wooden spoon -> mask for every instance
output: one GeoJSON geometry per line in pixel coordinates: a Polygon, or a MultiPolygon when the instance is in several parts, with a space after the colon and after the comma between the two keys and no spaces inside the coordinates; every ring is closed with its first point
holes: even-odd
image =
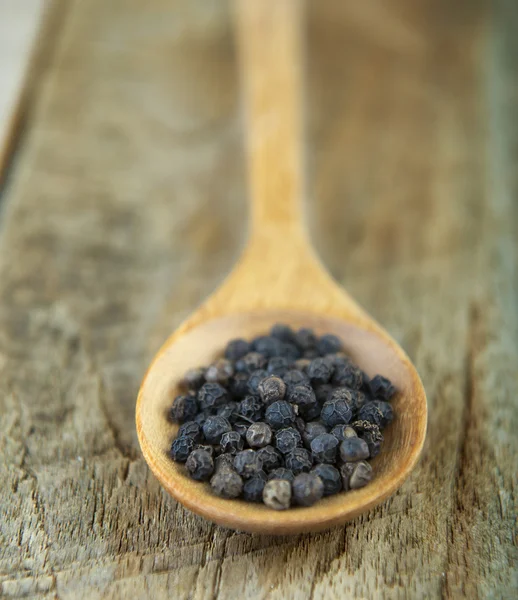
{"type": "Polygon", "coordinates": [[[153,361],[143,381],[136,406],[137,432],[144,457],[164,488],[188,509],[221,525],[240,530],[273,534],[297,533],[320,530],[342,523],[373,507],[394,492],[404,481],[416,463],[425,439],[427,415],[426,396],[418,374],[406,355],[391,337],[334,282],[316,257],[310,245],[300,216],[304,185],[301,145],[301,35],[302,7],[298,0],[237,0],[236,15],[247,114],[248,156],[252,218],[250,239],[240,261],[221,287],[171,335],[153,361]],[[331,332],[342,338],[347,352],[371,376],[380,373],[390,378],[399,390],[393,402],[396,419],[387,430],[382,453],[372,461],[375,477],[365,488],[324,498],[312,507],[275,511],[263,505],[219,498],[212,494],[208,485],[190,480],[183,467],[168,458],[167,452],[178,428],[167,421],[166,413],[178,391],[178,381],[188,368],[210,363],[233,337],[249,338],[265,332],[276,322],[284,322],[296,327],[313,327],[317,333],[331,332]]]}

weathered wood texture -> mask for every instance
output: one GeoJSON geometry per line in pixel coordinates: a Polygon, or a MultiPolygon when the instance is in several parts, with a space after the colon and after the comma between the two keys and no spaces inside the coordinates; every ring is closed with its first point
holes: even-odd
{"type": "Polygon", "coordinates": [[[17,0],[0,0],[0,166],[4,166],[16,135],[16,126],[22,116],[24,101],[21,91],[30,87],[22,85],[25,79],[33,76],[27,74],[35,44],[36,33],[43,18],[45,0],[26,0],[22,3],[17,0]]]}
{"type": "Polygon", "coordinates": [[[0,590],[4,597],[73,598],[512,598],[516,590],[516,488],[518,357],[517,4],[511,0],[498,3],[442,0],[312,3],[309,18],[308,116],[311,231],[318,250],[335,275],[402,344],[422,375],[430,403],[429,433],[423,459],[403,489],[380,507],[343,528],[316,535],[278,538],[229,532],[188,514],[160,489],[139,454],[133,423],[135,398],[141,376],[159,343],[227,273],[245,241],[245,189],[234,49],[227,6],[216,2],[80,0],[62,3],[64,17],[28,113],[27,128],[4,199],[0,238],[0,479],[0,590]]]}

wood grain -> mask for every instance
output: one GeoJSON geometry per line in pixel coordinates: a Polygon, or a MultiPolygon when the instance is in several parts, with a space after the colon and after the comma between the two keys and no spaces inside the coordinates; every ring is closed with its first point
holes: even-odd
{"type": "Polygon", "coordinates": [[[0,237],[0,453],[0,590],[5,597],[70,598],[441,598],[513,598],[516,586],[516,411],[518,346],[517,145],[516,2],[466,2],[396,1],[389,3],[310,3],[308,73],[310,213],[314,241],[330,270],[404,347],[421,373],[430,403],[430,426],[423,459],[403,488],[387,502],[345,527],[321,534],[279,538],[228,532],[186,512],[161,490],[139,455],[133,423],[135,393],[148,362],[164,338],[222,280],[243,247],[246,208],[241,130],[238,118],[236,64],[226,4],[155,0],[148,2],[71,2],[51,64],[42,79],[25,139],[6,194],[0,237]]]}

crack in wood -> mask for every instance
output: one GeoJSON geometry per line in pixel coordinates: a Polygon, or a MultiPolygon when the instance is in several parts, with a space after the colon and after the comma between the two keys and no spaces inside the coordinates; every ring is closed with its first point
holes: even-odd
{"type": "Polygon", "coordinates": [[[479,350],[480,310],[476,304],[472,303],[468,311],[466,350],[463,373],[463,404],[457,446],[457,456],[452,478],[452,511],[449,517],[447,526],[449,530],[446,556],[443,568],[445,576],[442,582],[444,597],[450,597],[451,577],[449,570],[454,559],[453,548],[458,524],[458,515],[462,514],[465,507],[463,506],[465,479],[465,471],[469,466],[473,458],[469,453],[469,436],[472,425],[472,415],[474,408],[475,380],[475,363],[479,350]]]}

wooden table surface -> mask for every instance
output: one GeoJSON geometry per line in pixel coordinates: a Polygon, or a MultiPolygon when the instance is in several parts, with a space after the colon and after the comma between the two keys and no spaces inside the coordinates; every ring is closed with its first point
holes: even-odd
{"type": "Polygon", "coordinates": [[[0,235],[0,596],[10,598],[153,598],[166,599],[513,598],[518,584],[516,540],[518,389],[518,4],[512,0],[311,2],[308,18],[307,110],[309,199],[307,209],[314,244],[332,273],[402,344],[421,373],[429,399],[429,432],[422,460],[403,488],[381,506],[345,526],[321,534],[279,538],[239,533],[219,528],[187,512],[162,491],[140,455],[134,427],[135,397],[145,368],[164,337],[222,280],[238,256],[246,235],[246,192],[235,50],[227,4],[187,0],[61,1],[54,4],[52,16],[3,192],[0,235]]]}

